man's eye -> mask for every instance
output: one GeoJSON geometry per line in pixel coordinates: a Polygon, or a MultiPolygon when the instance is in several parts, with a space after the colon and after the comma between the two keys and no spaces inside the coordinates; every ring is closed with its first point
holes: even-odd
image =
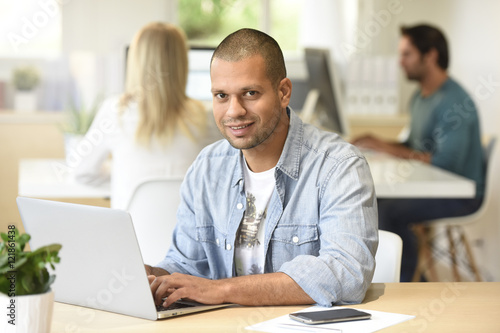
{"type": "Polygon", "coordinates": [[[247,94],[245,95],[250,96],[254,96],[258,93],[255,91],[249,91],[245,93],[247,94]]]}
{"type": "Polygon", "coordinates": [[[223,93],[219,93],[215,95],[216,97],[220,99],[224,99],[227,95],[223,93]]]}

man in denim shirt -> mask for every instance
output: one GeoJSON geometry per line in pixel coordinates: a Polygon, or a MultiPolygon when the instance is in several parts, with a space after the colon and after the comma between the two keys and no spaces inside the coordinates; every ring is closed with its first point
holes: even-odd
{"type": "Polygon", "coordinates": [[[214,118],[225,139],[205,148],[188,171],[181,189],[181,200],[172,245],[164,260],[154,267],[146,266],[156,303],[167,306],[183,297],[208,304],[231,303],[255,305],[320,304],[326,306],[336,304],[361,302],[371,281],[375,267],[374,256],[378,244],[376,199],[371,175],[364,157],[352,146],[335,134],[321,131],[305,123],[288,107],[292,86],[286,74],[282,52],[276,41],[264,33],[250,29],[242,29],[228,36],[215,50],[211,64],[211,74],[214,118]]]}

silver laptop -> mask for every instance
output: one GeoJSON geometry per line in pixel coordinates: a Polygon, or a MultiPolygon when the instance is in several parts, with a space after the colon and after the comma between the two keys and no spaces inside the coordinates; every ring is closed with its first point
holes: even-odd
{"type": "Polygon", "coordinates": [[[125,211],[107,208],[66,203],[21,197],[17,197],[17,203],[26,233],[31,234],[30,248],[35,249],[47,244],[58,243],[62,245],[60,253],[61,262],[55,268],[56,279],[52,287],[56,301],[86,307],[153,320],[224,307],[230,305],[205,305],[197,303],[177,301],[171,309],[157,308],[154,302],[130,215],[125,211]]]}

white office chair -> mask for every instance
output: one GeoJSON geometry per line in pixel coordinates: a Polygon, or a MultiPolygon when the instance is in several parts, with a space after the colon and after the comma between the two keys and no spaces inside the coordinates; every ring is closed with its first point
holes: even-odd
{"type": "Polygon", "coordinates": [[[376,266],[373,278],[371,283],[379,283],[400,282],[400,277],[402,253],[402,240],[400,236],[388,231],[380,230],[378,231],[379,237],[379,245],[375,256],[376,266]]]}
{"type": "Polygon", "coordinates": [[[464,226],[477,222],[484,218],[488,209],[491,205],[491,200],[493,189],[493,168],[491,163],[496,143],[496,138],[492,136],[483,147],[486,171],[485,190],[483,201],[479,209],[472,214],[464,216],[427,221],[422,224],[415,225],[413,229],[418,241],[418,261],[416,270],[412,280],[415,282],[420,281],[422,275],[427,271],[429,274],[425,277],[430,281],[439,281],[434,265],[434,257],[445,257],[450,259],[452,264],[453,274],[456,281],[461,281],[461,277],[459,271],[459,265],[469,273],[473,274],[476,281],[481,281],[481,277],[478,269],[470,246],[465,234],[464,226]],[[448,242],[448,249],[444,250],[439,249],[434,240],[438,234],[436,228],[444,228],[448,242]],[[461,247],[456,245],[460,245],[464,248],[465,258],[457,258],[458,251],[461,247]]]}
{"type": "Polygon", "coordinates": [[[180,186],[182,182],[181,178],[156,178],[146,180],[139,184],[135,189],[131,197],[127,206],[127,210],[131,215],[144,263],[153,265],[156,264],[164,258],[170,246],[172,238],[172,234],[176,223],[176,215],[180,200],[180,186]]]}

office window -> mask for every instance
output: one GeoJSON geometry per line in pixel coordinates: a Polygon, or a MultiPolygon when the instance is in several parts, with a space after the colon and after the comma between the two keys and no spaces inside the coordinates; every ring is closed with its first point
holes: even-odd
{"type": "Polygon", "coordinates": [[[244,0],[178,0],[178,18],[179,24],[186,33],[191,45],[202,46],[216,46],[226,36],[232,32],[244,27],[259,29],[273,36],[280,44],[283,50],[296,50],[298,46],[298,33],[301,9],[305,1],[301,0],[256,0],[252,1],[244,0]]]}
{"type": "Polygon", "coordinates": [[[0,0],[0,30],[3,34],[0,38],[0,57],[9,58],[34,57],[53,57],[60,54],[61,48],[62,32],[60,6],[56,0],[26,0],[20,1],[4,0],[0,0]]]}
{"type": "Polygon", "coordinates": [[[299,48],[298,39],[301,20],[301,15],[305,2],[304,0],[270,0],[270,29],[269,33],[278,41],[282,49],[286,51],[296,50],[299,48]]]}

